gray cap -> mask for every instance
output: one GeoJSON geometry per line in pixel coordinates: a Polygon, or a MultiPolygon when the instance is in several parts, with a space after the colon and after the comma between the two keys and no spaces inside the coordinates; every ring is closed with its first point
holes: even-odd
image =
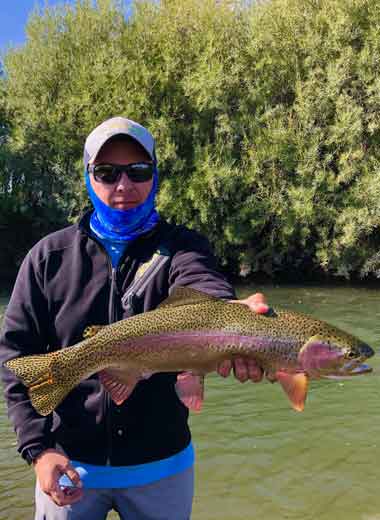
{"type": "Polygon", "coordinates": [[[123,135],[127,135],[135,139],[148,153],[153,160],[155,160],[155,142],[153,137],[147,129],[138,123],[123,117],[114,117],[105,121],[95,128],[88,136],[85,142],[83,160],[86,169],[88,164],[94,161],[101,148],[111,137],[122,134],[123,135]]]}

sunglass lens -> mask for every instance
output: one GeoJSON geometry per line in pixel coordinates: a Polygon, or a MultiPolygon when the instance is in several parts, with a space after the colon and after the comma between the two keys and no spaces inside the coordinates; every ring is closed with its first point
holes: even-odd
{"type": "Polygon", "coordinates": [[[154,172],[154,165],[147,163],[136,163],[131,165],[127,172],[129,179],[133,182],[145,182],[151,180],[154,172]]]}
{"type": "Polygon", "coordinates": [[[102,182],[107,184],[111,184],[115,182],[120,175],[120,171],[112,165],[99,165],[94,167],[94,177],[96,181],[102,182]]]}
{"type": "Polygon", "coordinates": [[[120,179],[122,172],[126,172],[129,180],[135,183],[145,182],[152,179],[154,172],[154,165],[149,163],[136,163],[124,166],[120,165],[104,164],[95,165],[92,170],[95,180],[107,184],[112,184],[116,182],[120,179]]]}

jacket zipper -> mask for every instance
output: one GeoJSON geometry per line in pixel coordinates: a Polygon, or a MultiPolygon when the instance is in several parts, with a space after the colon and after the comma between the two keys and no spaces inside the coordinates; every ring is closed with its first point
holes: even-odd
{"type": "MultiPolygon", "coordinates": [[[[115,297],[118,293],[117,286],[117,269],[113,267],[109,256],[104,246],[93,237],[89,235],[92,240],[94,240],[106,256],[107,260],[109,276],[111,284],[110,289],[108,311],[108,320],[110,324],[118,320],[117,309],[115,303],[115,297]]],[[[107,454],[106,459],[106,465],[111,465],[110,457],[112,452],[112,431],[111,408],[111,399],[109,393],[105,392],[103,413],[104,413],[106,425],[106,450],[107,454]]]]}
{"type": "Polygon", "coordinates": [[[117,269],[113,267],[112,266],[111,273],[111,286],[110,290],[109,307],[109,323],[113,323],[118,320],[117,309],[116,310],[115,300],[118,293],[117,282],[116,284],[117,274],[117,269]]]}
{"type": "MultiPolygon", "coordinates": [[[[117,269],[111,265],[111,282],[108,313],[109,313],[109,323],[113,323],[117,321],[119,317],[118,315],[116,303],[116,298],[118,294],[117,281],[117,269]]],[[[107,454],[106,465],[111,465],[112,441],[112,433],[111,398],[108,392],[106,392],[105,397],[106,428],[107,432],[107,454]]]]}

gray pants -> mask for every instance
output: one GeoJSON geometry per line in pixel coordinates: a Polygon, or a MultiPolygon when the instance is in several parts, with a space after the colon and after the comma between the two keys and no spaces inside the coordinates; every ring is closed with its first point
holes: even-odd
{"type": "Polygon", "coordinates": [[[36,508],[35,520],[104,520],[111,510],[116,510],[122,520],[190,520],[194,487],[194,476],[193,467],[182,472],[147,485],[127,488],[103,489],[84,489],[84,496],[80,501],[70,506],[58,507],[40,488],[36,483],[35,504],[36,508]]]}

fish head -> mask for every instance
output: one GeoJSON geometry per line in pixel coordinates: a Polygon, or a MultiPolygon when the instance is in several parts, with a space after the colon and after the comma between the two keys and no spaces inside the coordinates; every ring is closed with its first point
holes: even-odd
{"type": "Polygon", "coordinates": [[[337,330],[333,330],[326,334],[319,334],[311,337],[301,349],[298,355],[298,361],[302,370],[312,377],[329,377],[333,378],[346,377],[371,372],[372,368],[363,362],[375,354],[369,345],[350,335],[337,330]]]}

